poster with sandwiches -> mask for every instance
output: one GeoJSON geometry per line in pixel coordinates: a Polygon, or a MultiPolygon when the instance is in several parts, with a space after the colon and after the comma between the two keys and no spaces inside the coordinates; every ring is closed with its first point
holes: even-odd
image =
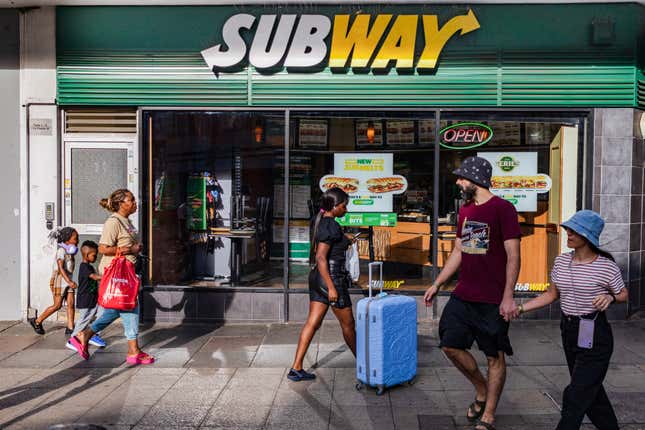
{"type": "Polygon", "coordinates": [[[478,156],[486,159],[491,163],[493,168],[490,192],[513,203],[518,212],[537,212],[537,195],[543,193],[547,193],[551,188],[551,179],[547,174],[538,173],[537,152],[479,152],[478,156]]]}
{"type": "Polygon", "coordinates": [[[393,174],[393,153],[337,153],[334,157],[334,172],[321,178],[319,182],[319,187],[323,191],[336,187],[341,188],[350,195],[350,202],[348,206],[348,212],[379,213],[392,212],[393,195],[403,193],[407,190],[408,184],[405,177],[393,174]]]}

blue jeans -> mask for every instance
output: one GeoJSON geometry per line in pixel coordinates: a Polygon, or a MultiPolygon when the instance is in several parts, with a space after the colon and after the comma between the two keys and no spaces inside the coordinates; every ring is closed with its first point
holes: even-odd
{"type": "Polygon", "coordinates": [[[117,319],[121,317],[124,329],[124,333],[127,340],[136,340],[138,335],[139,315],[139,307],[138,304],[132,311],[126,311],[103,308],[99,306],[99,316],[91,326],[91,330],[96,333],[100,332],[117,319]]]}

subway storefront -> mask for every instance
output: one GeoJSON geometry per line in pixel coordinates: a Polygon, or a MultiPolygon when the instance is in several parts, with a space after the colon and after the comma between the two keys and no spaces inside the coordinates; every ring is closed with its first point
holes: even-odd
{"type": "MultiPolygon", "coordinates": [[[[558,224],[579,209],[592,208],[603,213],[613,234],[623,234],[627,224],[626,243],[607,238],[608,249],[615,253],[630,286],[638,292],[627,307],[615,311],[624,316],[639,308],[643,190],[641,117],[644,104],[643,49],[644,6],[628,4],[521,5],[348,5],[161,7],[57,7],[57,101],[61,110],[65,221],[89,238],[98,236],[106,215],[91,202],[124,185],[135,190],[141,203],[137,221],[148,256],[143,293],[143,319],[161,321],[256,321],[303,320],[308,309],[309,223],[323,190],[338,185],[350,195],[349,213],[338,222],[359,238],[360,275],[352,290],[356,302],[368,289],[367,263],[382,260],[385,290],[418,297],[420,320],[439,317],[443,301],[426,309],[420,299],[454,248],[457,214],[462,203],[452,172],[466,156],[479,155],[494,165],[492,191],[515,204],[522,229],[522,266],[515,293],[520,301],[548,288],[550,263],[567,248],[558,224]]],[[[557,317],[556,305],[540,314],[541,318],[557,317]]],[[[444,301],[454,287],[454,281],[442,291],[444,301]]]]}

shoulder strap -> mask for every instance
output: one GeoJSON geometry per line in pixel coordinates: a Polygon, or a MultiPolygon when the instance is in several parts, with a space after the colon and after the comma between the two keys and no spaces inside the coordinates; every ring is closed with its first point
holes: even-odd
{"type": "Polygon", "coordinates": [[[123,227],[134,242],[137,242],[136,238],[131,233],[129,229],[123,222],[119,217],[114,214],[111,216],[114,217],[121,225],[123,227]]]}

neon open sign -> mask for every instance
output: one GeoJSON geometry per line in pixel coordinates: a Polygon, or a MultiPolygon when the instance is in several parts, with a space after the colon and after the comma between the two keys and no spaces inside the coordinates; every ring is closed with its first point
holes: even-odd
{"type": "Polygon", "coordinates": [[[485,124],[474,122],[464,122],[451,125],[440,130],[440,145],[448,149],[472,149],[483,145],[490,141],[493,135],[492,129],[485,124]]]}

